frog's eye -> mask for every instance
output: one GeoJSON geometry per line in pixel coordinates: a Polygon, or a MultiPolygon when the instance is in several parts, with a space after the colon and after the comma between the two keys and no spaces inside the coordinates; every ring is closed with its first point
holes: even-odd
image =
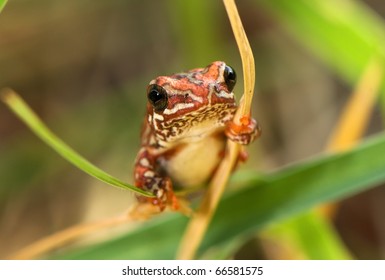
{"type": "Polygon", "coordinates": [[[236,73],[232,67],[226,65],[224,71],[224,79],[228,89],[231,92],[233,89],[236,83],[236,73]]]}
{"type": "Polygon", "coordinates": [[[167,107],[168,101],[167,93],[165,89],[159,85],[153,84],[148,87],[147,94],[148,99],[151,104],[156,112],[160,112],[162,111],[167,107]]]}

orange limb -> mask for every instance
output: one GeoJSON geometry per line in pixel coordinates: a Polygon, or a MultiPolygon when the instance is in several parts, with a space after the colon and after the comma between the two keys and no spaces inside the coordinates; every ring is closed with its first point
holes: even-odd
{"type": "Polygon", "coordinates": [[[227,137],[231,140],[235,142],[243,145],[247,145],[253,141],[261,135],[261,130],[258,124],[255,119],[251,118],[250,115],[245,115],[240,118],[239,125],[233,121],[227,123],[225,132],[227,137]]]}

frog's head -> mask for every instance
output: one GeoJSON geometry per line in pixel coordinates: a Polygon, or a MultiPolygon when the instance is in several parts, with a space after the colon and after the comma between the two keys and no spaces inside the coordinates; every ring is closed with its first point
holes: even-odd
{"type": "Polygon", "coordinates": [[[193,141],[205,136],[219,129],[222,129],[227,121],[231,120],[236,109],[236,104],[234,95],[232,91],[236,82],[236,74],[234,70],[223,62],[217,61],[212,63],[205,68],[194,69],[184,73],[180,73],[169,76],[161,76],[151,81],[148,87],[147,92],[148,103],[147,107],[148,113],[148,123],[152,128],[159,142],[162,146],[186,139],[193,141]]]}

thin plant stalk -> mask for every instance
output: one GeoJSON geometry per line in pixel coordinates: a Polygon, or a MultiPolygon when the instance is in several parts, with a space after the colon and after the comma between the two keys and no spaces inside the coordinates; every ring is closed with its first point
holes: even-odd
{"type": "Polygon", "coordinates": [[[104,220],[76,225],[55,233],[51,235],[29,245],[16,252],[8,257],[8,259],[17,260],[26,260],[33,259],[37,258],[54,249],[62,246],[73,240],[82,236],[97,232],[103,229],[109,228],[123,224],[124,224],[132,220],[129,215],[124,214],[113,218],[108,218],[104,220]]]}
{"type": "Polygon", "coordinates": [[[326,148],[327,152],[339,152],[353,147],[357,143],[364,133],[367,126],[375,104],[379,94],[382,80],[383,72],[382,66],[377,58],[373,58],[368,64],[345,107],[336,125],[333,130],[326,148]]]}
{"type": "MultiPolygon", "coordinates": [[[[331,153],[338,153],[353,148],[362,137],[368,124],[379,94],[383,71],[383,69],[378,59],[374,58],[369,61],[362,74],[349,99],[343,109],[332,132],[325,150],[331,153]]],[[[302,223],[312,223],[320,225],[327,223],[327,219],[333,218],[338,208],[338,203],[329,203],[319,207],[312,213],[290,221],[290,225],[286,225],[278,231],[270,229],[263,231],[261,235],[268,245],[273,239],[275,244],[275,249],[271,251],[272,258],[277,259],[305,259],[310,256],[305,254],[306,249],[298,246],[304,246],[302,240],[295,240],[299,238],[298,234],[303,230],[302,223]],[[326,217],[325,222],[323,217],[319,217],[320,214],[326,217]]],[[[335,252],[342,252],[343,258],[351,258],[349,253],[337,236],[328,241],[334,241],[333,247],[335,252]]],[[[326,235],[333,236],[333,232],[325,232],[326,235]]],[[[324,230],[329,228],[325,225],[324,230]]]]}
{"type": "MultiPolygon", "coordinates": [[[[372,113],[380,92],[380,88],[383,78],[383,67],[378,57],[374,57],[369,61],[352,94],[344,108],[332,132],[326,147],[326,152],[341,152],[353,148],[359,141],[362,137],[367,127],[372,113]]],[[[337,204],[327,204],[318,208],[320,212],[329,217],[333,217],[337,208],[337,204]]]]}
{"type": "MultiPolygon", "coordinates": [[[[211,181],[208,189],[198,209],[191,219],[187,227],[183,237],[176,257],[179,259],[193,259],[200,244],[203,238],[221,197],[224,191],[231,172],[237,159],[240,149],[240,145],[228,140],[225,156],[218,168],[211,181]]],[[[223,0],[233,31],[240,53],[242,61],[244,80],[244,93],[241,99],[240,104],[233,121],[238,125],[242,116],[250,116],[251,106],[255,82],[255,66],[251,48],[241,22],[234,0],[223,0]]]]}

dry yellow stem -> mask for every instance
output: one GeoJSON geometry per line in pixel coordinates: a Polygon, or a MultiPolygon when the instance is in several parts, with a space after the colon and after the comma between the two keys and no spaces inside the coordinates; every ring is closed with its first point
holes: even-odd
{"type": "MultiPolygon", "coordinates": [[[[225,156],[213,178],[199,208],[190,221],[181,242],[177,255],[177,259],[193,259],[198,248],[202,240],[224,190],[229,177],[239,153],[240,146],[237,144],[228,140],[225,156]]],[[[241,99],[240,104],[233,121],[240,125],[239,119],[243,116],[249,116],[250,114],[255,82],[255,69],[254,60],[250,46],[242,25],[234,0],[223,0],[241,56],[243,68],[244,82],[244,94],[241,99]]]]}
{"type": "Polygon", "coordinates": [[[361,138],[366,128],[379,92],[379,86],[380,88],[383,72],[382,65],[380,64],[378,59],[372,59],[368,64],[353,93],[339,119],[339,120],[332,133],[328,144],[326,150],[330,152],[339,152],[350,148],[355,145],[357,141],[361,138]]]}
{"type": "MultiPolygon", "coordinates": [[[[160,213],[159,208],[149,204],[136,204],[126,213],[122,215],[108,218],[94,222],[78,224],[54,233],[35,242],[23,248],[9,256],[8,259],[16,259],[21,260],[38,258],[57,248],[59,248],[81,237],[104,229],[108,229],[116,226],[133,222],[141,221],[150,219],[151,217],[160,213]]],[[[184,214],[188,214],[186,209],[184,214]]]]}
{"type": "Polygon", "coordinates": [[[88,234],[93,233],[102,229],[109,228],[126,223],[131,220],[131,217],[127,215],[123,215],[112,218],[107,218],[107,219],[95,222],[76,225],[55,233],[51,235],[29,245],[23,248],[19,251],[13,254],[8,257],[9,259],[18,260],[34,259],[39,257],[54,249],[58,248],[66,244],[75,239],[88,234]]]}
{"type": "MultiPolygon", "coordinates": [[[[378,58],[373,58],[365,69],[353,93],[345,107],[332,133],[326,148],[326,151],[331,152],[340,152],[352,148],[359,140],[363,135],[367,126],[377,98],[380,91],[379,90],[382,81],[383,71],[383,67],[378,58]]],[[[336,210],[337,204],[328,204],[321,206],[318,210],[326,216],[332,217],[336,210]]]]}
{"type": "Polygon", "coordinates": [[[234,0],[223,0],[231,25],[237,44],[240,54],[242,62],[243,73],[244,79],[244,93],[240,101],[240,105],[235,117],[233,121],[237,123],[242,116],[246,116],[250,115],[251,107],[255,84],[255,66],[253,54],[249,43],[246,35],[234,0]]]}
{"type": "MultiPolygon", "coordinates": [[[[328,152],[339,152],[351,148],[362,136],[368,124],[370,116],[373,110],[378,93],[382,78],[383,71],[382,66],[378,59],[372,59],[364,70],[352,94],[344,108],[336,125],[334,128],[326,148],[324,149],[328,152]]],[[[263,246],[270,250],[267,254],[270,254],[272,259],[302,259],[307,258],[303,254],[300,247],[290,235],[281,236],[276,234],[272,234],[270,230],[262,232],[263,246]],[[275,249],[267,248],[273,240],[275,249]]],[[[333,217],[338,206],[336,203],[321,205],[316,210],[321,214],[329,218],[333,217]]]]}

